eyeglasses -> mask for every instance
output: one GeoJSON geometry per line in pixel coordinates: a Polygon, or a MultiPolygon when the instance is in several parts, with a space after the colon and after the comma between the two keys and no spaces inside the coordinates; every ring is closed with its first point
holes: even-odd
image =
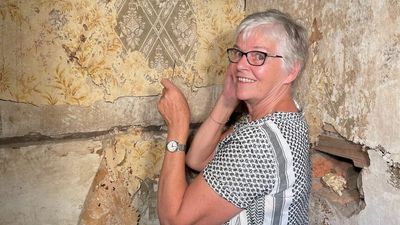
{"type": "Polygon", "coordinates": [[[259,66],[263,65],[267,57],[276,58],[283,58],[283,56],[277,55],[269,55],[268,53],[259,51],[255,51],[243,52],[240,50],[236,48],[228,48],[227,51],[228,58],[231,63],[238,63],[242,57],[244,55],[245,55],[249,64],[255,66],[259,66]]]}

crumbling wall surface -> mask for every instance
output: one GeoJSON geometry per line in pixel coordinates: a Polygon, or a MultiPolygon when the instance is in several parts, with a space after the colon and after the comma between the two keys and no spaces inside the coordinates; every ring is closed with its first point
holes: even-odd
{"type": "MultiPolygon", "coordinates": [[[[302,1],[266,1],[256,0],[247,2],[247,12],[259,11],[268,8],[277,8],[290,13],[295,17],[301,19],[310,32],[310,56],[306,71],[300,79],[297,85],[297,96],[304,107],[307,118],[310,124],[311,136],[314,143],[324,123],[332,124],[339,133],[348,140],[365,145],[370,156],[371,166],[362,170],[362,184],[366,206],[358,215],[354,215],[351,219],[356,219],[353,224],[400,224],[399,216],[400,210],[397,205],[400,200],[399,177],[400,149],[400,119],[400,93],[398,88],[400,84],[400,3],[396,1],[385,0],[349,1],[302,1]]],[[[342,221],[333,219],[327,224],[349,224],[345,217],[342,221]]]]}

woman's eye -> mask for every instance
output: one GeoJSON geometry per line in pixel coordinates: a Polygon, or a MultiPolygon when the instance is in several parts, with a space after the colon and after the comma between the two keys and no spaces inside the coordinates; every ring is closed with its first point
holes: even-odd
{"type": "Polygon", "coordinates": [[[264,60],[265,59],[265,55],[260,53],[256,53],[255,56],[256,59],[259,60],[264,60]]]}

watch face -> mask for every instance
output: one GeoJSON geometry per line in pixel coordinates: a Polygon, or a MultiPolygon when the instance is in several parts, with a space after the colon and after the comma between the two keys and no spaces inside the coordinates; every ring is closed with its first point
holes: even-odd
{"type": "Polygon", "coordinates": [[[178,143],[175,141],[171,141],[167,143],[167,150],[171,152],[175,152],[178,148],[178,143]]]}

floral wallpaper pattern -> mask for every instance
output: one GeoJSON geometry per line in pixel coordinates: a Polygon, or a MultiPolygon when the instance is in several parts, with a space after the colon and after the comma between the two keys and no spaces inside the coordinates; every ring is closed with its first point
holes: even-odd
{"type": "Polygon", "coordinates": [[[112,101],[122,96],[145,96],[159,94],[161,87],[158,81],[164,77],[181,77],[187,85],[194,89],[200,87],[221,82],[227,63],[225,49],[233,44],[233,29],[243,17],[244,12],[242,0],[197,1],[193,0],[63,0],[56,1],[48,0],[2,0],[0,4],[0,99],[39,105],[44,104],[53,105],[57,104],[90,105],[96,101],[112,101]]]}

